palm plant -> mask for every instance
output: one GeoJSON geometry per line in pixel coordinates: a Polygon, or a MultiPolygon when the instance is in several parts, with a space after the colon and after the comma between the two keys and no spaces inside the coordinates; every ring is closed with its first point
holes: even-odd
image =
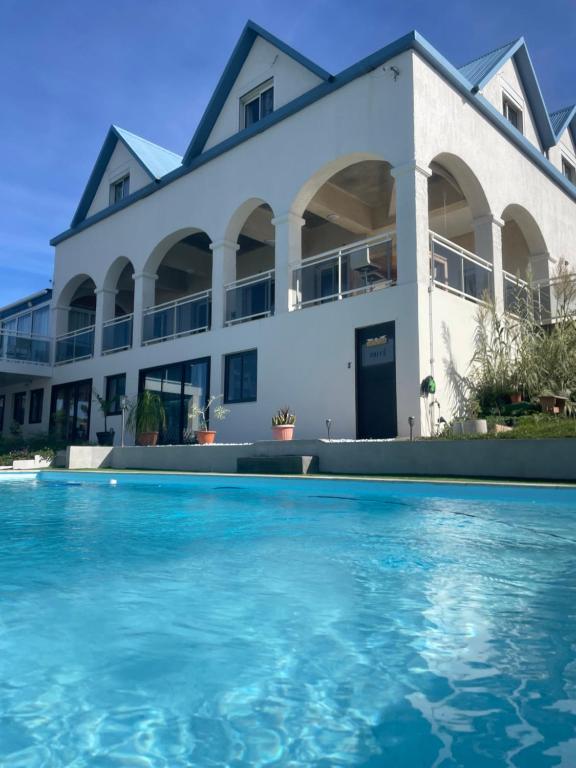
{"type": "Polygon", "coordinates": [[[128,428],[137,434],[158,432],[165,428],[166,424],[166,413],[161,397],[156,393],[149,390],[143,390],[138,396],[132,404],[129,410],[127,421],[128,428]]]}

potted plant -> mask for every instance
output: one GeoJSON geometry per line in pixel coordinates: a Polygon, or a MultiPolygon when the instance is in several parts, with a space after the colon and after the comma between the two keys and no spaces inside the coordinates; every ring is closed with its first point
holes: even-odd
{"type": "Polygon", "coordinates": [[[193,431],[198,444],[210,444],[214,443],[217,431],[208,429],[208,422],[209,416],[219,421],[224,420],[230,411],[221,404],[215,405],[211,412],[210,410],[216,401],[222,399],[224,395],[216,395],[209,398],[203,407],[198,404],[193,404],[190,409],[188,419],[198,418],[199,428],[193,431]]]}
{"type": "Polygon", "coordinates": [[[156,393],[149,390],[143,390],[138,396],[132,404],[128,413],[127,426],[136,434],[136,443],[141,446],[156,446],[160,430],[166,427],[166,415],[164,406],[161,397],[156,393]]]}
{"type": "Polygon", "coordinates": [[[95,392],[95,398],[104,417],[104,432],[96,432],[97,441],[99,446],[112,446],[114,442],[114,429],[107,430],[107,419],[110,415],[115,405],[115,399],[108,400],[97,392],[95,392]]]}
{"type": "Polygon", "coordinates": [[[276,414],[272,418],[272,431],[274,440],[282,440],[280,441],[292,440],[295,422],[295,414],[291,412],[289,407],[287,406],[278,410],[276,414]]]}

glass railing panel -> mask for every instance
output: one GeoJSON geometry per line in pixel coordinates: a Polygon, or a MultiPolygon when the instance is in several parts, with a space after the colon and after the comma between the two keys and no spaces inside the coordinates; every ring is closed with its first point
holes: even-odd
{"type": "Polygon", "coordinates": [[[210,328],[211,292],[206,291],[165,304],[150,308],[145,310],[143,318],[143,344],[155,343],[184,335],[206,331],[210,328]]]}
{"type": "Polygon", "coordinates": [[[386,235],[354,243],[346,247],[310,258],[292,271],[292,286],[295,296],[295,306],[299,308],[316,305],[363,293],[396,283],[396,240],[394,232],[386,235]]]}
{"type": "Polygon", "coordinates": [[[130,314],[105,322],[103,326],[102,345],[102,352],[106,354],[131,348],[132,342],[133,316],[130,314]]]}
{"type": "Polygon", "coordinates": [[[450,241],[431,232],[430,239],[431,263],[432,275],[435,285],[470,300],[481,301],[487,296],[492,296],[492,268],[489,263],[467,250],[450,241]]]}
{"type": "Polygon", "coordinates": [[[56,339],[55,364],[62,364],[92,357],[94,350],[94,327],[90,327],[66,334],[56,339]]]}
{"type": "Polygon", "coordinates": [[[25,336],[14,333],[0,333],[0,359],[8,360],[14,362],[29,362],[41,364],[50,364],[50,354],[51,342],[50,338],[44,337],[25,336]]]}
{"type": "Polygon", "coordinates": [[[259,276],[247,278],[236,282],[226,287],[226,297],[225,320],[227,325],[238,323],[270,316],[274,313],[274,272],[272,271],[259,276]]]}

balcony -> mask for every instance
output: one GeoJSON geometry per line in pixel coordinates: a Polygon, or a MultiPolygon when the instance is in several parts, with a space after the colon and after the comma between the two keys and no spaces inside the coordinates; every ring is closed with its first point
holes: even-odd
{"type": "Polygon", "coordinates": [[[440,288],[470,301],[477,302],[482,302],[485,296],[492,296],[492,265],[475,254],[444,238],[430,231],[430,246],[432,277],[435,285],[440,288]]]}
{"type": "Polygon", "coordinates": [[[60,336],[56,338],[55,365],[61,365],[86,359],[92,358],[94,353],[94,340],[95,326],[92,325],[87,327],[76,330],[60,336]]]}
{"type": "Polygon", "coordinates": [[[274,314],[274,292],[275,288],[274,269],[255,276],[251,276],[225,286],[225,325],[228,326],[270,316],[274,314]]]}
{"type": "Polygon", "coordinates": [[[396,281],[396,233],[387,234],[354,243],[342,248],[332,250],[306,260],[292,272],[292,286],[295,293],[294,309],[301,309],[362,294],[394,285],[396,281]]]}
{"type": "Polygon", "coordinates": [[[4,361],[20,363],[33,363],[43,365],[50,365],[51,359],[51,340],[49,337],[21,334],[16,332],[4,331],[0,331],[0,361],[4,361]]]}
{"type": "Polygon", "coordinates": [[[102,349],[102,354],[110,354],[132,348],[133,314],[128,314],[103,322],[102,349]]]}
{"type": "Polygon", "coordinates": [[[210,327],[211,299],[211,291],[208,290],[155,306],[146,309],[143,314],[143,329],[142,344],[147,345],[202,332],[208,331],[210,327]]]}

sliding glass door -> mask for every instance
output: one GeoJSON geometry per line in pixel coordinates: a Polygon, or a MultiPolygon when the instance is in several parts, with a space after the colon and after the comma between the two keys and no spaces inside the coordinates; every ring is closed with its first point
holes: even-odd
{"type": "Polygon", "coordinates": [[[55,437],[69,443],[80,442],[87,442],[89,438],[91,404],[92,394],[92,379],[53,386],[52,390],[50,427],[50,431],[55,437]]]}
{"type": "Polygon", "coordinates": [[[157,392],[162,399],[166,413],[166,428],[160,433],[159,443],[164,444],[177,444],[185,442],[198,427],[198,417],[194,418],[191,413],[194,406],[204,407],[209,396],[210,376],[210,358],[203,358],[195,360],[157,367],[141,371],[139,391],[148,390],[157,392]]]}

